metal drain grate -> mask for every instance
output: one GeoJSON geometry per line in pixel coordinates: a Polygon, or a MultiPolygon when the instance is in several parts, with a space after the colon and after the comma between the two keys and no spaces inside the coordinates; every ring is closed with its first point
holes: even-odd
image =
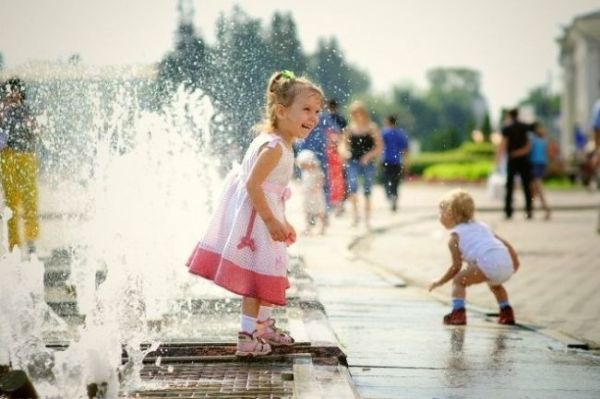
{"type": "Polygon", "coordinates": [[[293,394],[294,382],[289,380],[288,376],[292,374],[293,367],[291,362],[257,362],[251,361],[243,364],[230,362],[216,363],[167,364],[159,366],[147,365],[143,368],[141,375],[143,381],[161,386],[161,388],[154,388],[139,391],[129,395],[130,398],[233,398],[263,399],[292,398],[293,394]]]}

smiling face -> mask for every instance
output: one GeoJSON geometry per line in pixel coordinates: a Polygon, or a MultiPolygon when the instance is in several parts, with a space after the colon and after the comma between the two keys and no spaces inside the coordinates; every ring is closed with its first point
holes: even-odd
{"type": "Polygon", "coordinates": [[[281,104],[277,106],[277,126],[280,133],[289,143],[296,139],[303,139],[307,137],[317,124],[322,105],[322,99],[320,94],[314,90],[304,89],[298,93],[289,107],[286,107],[281,104]]]}

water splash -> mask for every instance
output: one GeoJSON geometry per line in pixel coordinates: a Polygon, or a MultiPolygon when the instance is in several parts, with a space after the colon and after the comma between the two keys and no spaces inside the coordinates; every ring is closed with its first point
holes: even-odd
{"type": "MultiPolygon", "coordinates": [[[[53,380],[51,370],[54,364],[53,353],[45,347],[44,336],[48,330],[66,329],[66,325],[47,305],[44,300],[44,266],[35,255],[30,257],[26,256],[17,248],[12,252],[8,252],[6,224],[3,223],[3,241],[0,245],[2,249],[0,257],[3,271],[3,277],[0,281],[0,365],[10,365],[15,369],[22,369],[32,378],[40,380],[53,380]]],[[[5,209],[2,215],[2,220],[8,220],[11,216],[10,209],[5,209]]]]}
{"type": "MultiPolygon", "coordinates": [[[[72,168],[61,165],[53,177],[55,187],[60,188],[66,176],[81,183],[78,197],[65,190],[63,199],[72,207],[76,197],[84,203],[76,207],[84,210],[78,225],[78,249],[72,258],[69,284],[75,287],[79,311],[86,321],[78,327],[66,350],[51,352],[44,345],[45,328],[69,330],[44,303],[44,265],[35,258],[24,263],[17,252],[0,255],[9,272],[3,280],[8,287],[18,281],[23,284],[18,290],[0,290],[0,326],[14,326],[10,331],[0,330],[0,348],[11,348],[9,352],[0,350],[0,364],[10,358],[14,367],[47,370],[45,375],[32,375],[39,392],[45,398],[84,398],[88,383],[108,383],[107,397],[117,397],[119,390],[132,391],[141,385],[139,373],[144,355],[158,345],[158,337],[149,330],[149,323],[172,311],[184,296],[189,277],[183,265],[202,229],[221,179],[222,172],[211,149],[210,122],[214,112],[211,103],[201,91],[190,92],[180,87],[167,107],[159,111],[144,110],[139,105],[138,93],[130,87],[118,87],[109,111],[92,86],[86,86],[86,103],[93,109],[85,111],[91,118],[78,138],[88,146],[76,145],[86,150],[70,156],[70,160],[80,157],[72,168]],[[122,365],[122,346],[127,350],[128,362],[122,365]],[[150,349],[140,350],[140,344],[152,343],[150,349]],[[43,353],[42,360],[37,359],[36,353],[43,353]]],[[[61,116],[45,113],[39,122],[46,131],[55,132],[61,116]]]]}

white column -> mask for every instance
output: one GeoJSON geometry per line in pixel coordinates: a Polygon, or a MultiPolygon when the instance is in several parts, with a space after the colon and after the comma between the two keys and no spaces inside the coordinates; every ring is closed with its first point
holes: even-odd
{"type": "Polygon", "coordinates": [[[574,125],[576,121],[574,116],[575,88],[575,74],[576,74],[573,56],[573,52],[564,50],[562,61],[563,71],[563,89],[561,101],[561,117],[560,150],[563,158],[569,158],[572,150],[572,144],[573,140],[572,135],[574,125]]]}
{"type": "Polygon", "coordinates": [[[586,67],[587,89],[587,97],[587,119],[586,124],[592,129],[591,125],[593,116],[592,113],[595,102],[600,98],[600,38],[595,40],[591,39],[588,39],[586,44],[587,50],[587,55],[585,69],[586,67]]]}

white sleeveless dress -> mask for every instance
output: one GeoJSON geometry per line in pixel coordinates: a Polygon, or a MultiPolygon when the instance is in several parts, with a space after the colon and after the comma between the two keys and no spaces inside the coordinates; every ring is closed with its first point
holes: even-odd
{"type": "Polygon", "coordinates": [[[290,196],[288,185],[293,172],[294,156],[292,150],[286,147],[278,135],[263,133],[256,137],[250,145],[244,157],[240,170],[227,176],[221,200],[210,221],[206,233],[197,245],[187,263],[190,272],[211,280],[230,291],[248,297],[258,298],[277,305],[286,305],[285,290],[290,287],[287,275],[288,257],[285,243],[273,241],[264,222],[256,212],[251,203],[245,185],[261,149],[265,145],[272,148],[278,145],[282,147],[282,156],[279,162],[267,177],[262,187],[265,193],[269,207],[277,219],[284,223],[284,203],[290,196]]]}

